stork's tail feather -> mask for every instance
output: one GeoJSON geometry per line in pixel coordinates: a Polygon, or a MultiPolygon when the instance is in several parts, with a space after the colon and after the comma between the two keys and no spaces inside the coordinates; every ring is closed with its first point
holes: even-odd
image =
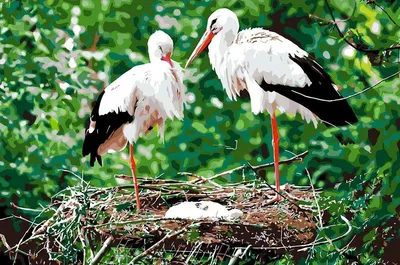
{"type": "Polygon", "coordinates": [[[98,152],[93,152],[89,155],[91,155],[90,158],[90,166],[93,167],[96,161],[96,159],[101,167],[102,165],[102,160],[101,156],[96,153],[98,152]]]}
{"type": "Polygon", "coordinates": [[[84,141],[82,151],[82,155],[85,156],[89,155],[90,153],[90,166],[93,167],[96,161],[97,160],[101,167],[102,165],[102,161],[101,157],[97,152],[99,145],[98,141],[96,141],[96,134],[91,134],[88,132],[87,131],[84,141]]]}

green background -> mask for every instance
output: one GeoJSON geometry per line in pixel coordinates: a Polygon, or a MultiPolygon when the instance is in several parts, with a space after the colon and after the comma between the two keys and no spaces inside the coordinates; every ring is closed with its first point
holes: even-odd
{"type": "MultiPolygon", "coordinates": [[[[170,35],[174,41],[173,59],[184,65],[204,31],[208,16],[219,7],[228,7],[238,15],[241,29],[258,26],[268,27],[290,39],[315,57],[336,83],[344,97],[360,91],[399,70],[399,50],[369,54],[355,51],[338,35],[324,1],[239,1],[235,0],[207,1],[181,1],[93,0],[73,1],[38,0],[34,1],[1,1],[0,21],[0,204],[6,215],[15,212],[9,206],[11,202],[23,207],[36,208],[48,204],[52,195],[70,185],[75,185],[80,180],[62,169],[81,175],[94,186],[101,187],[117,185],[124,182],[115,179],[116,174],[129,175],[128,149],[118,153],[103,156],[103,167],[89,167],[88,159],[81,156],[85,122],[89,117],[93,102],[103,88],[133,66],[148,62],[147,41],[152,32],[161,29],[170,35]]],[[[348,101],[360,120],[357,124],[346,128],[327,128],[322,124],[316,129],[298,116],[279,115],[278,120],[280,136],[280,152],[282,159],[293,157],[292,153],[310,152],[303,162],[280,166],[282,181],[302,185],[310,184],[304,168],[310,170],[314,185],[325,188],[320,205],[330,213],[325,217],[331,224],[340,223],[339,215],[345,215],[354,226],[352,234],[336,244],[337,249],[330,245],[317,248],[313,258],[306,262],[342,263],[350,260],[345,254],[357,256],[363,264],[373,264],[381,259],[391,261],[398,240],[400,163],[399,159],[400,137],[399,126],[400,81],[398,75],[367,92],[348,101]],[[347,144],[341,144],[336,137],[342,138],[347,144]]],[[[204,52],[186,71],[186,84],[193,100],[185,111],[185,119],[181,121],[167,121],[165,143],[159,142],[156,130],[138,141],[135,147],[139,177],[183,178],[177,172],[187,171],[206,177],[249,162],[253,165],[272,162],[272,155],[270,121],[268,115],[252,115],[248,98],[235,102],[229,101],[204,52]]],[[[338,20],[351,18],[338,25],[350,41],[380,50],[400,43],[399,1],[376,1],[387,13],[365,1],[337,1],[329,1],[338,20]],[[389,14],[398,25],[389,20],[389,14]]],[[[242,172],[230,176],[226,181],[239,181],[242,172]]],[[[274,176],[272,168],[265,173],[269,181],[273,183],[274,176]]],[[[338,229],[336,236],[344,232],[338,229]]],[[[284,259],[276,263],[286,264],[284,259]]],[[[305,263],[305,258],[296,262],[305,263]]]]}

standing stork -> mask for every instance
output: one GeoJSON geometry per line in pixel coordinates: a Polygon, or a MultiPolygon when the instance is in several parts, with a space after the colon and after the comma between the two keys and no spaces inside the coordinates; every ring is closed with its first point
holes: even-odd
{"type": "Polygon", "coordinates": [[[135,66],[109,85],[99,96],[92,112],[89,124],[87,128],[82,151],[83,156],[90,155],[90,165],[94,166],[96,159],[101,166],[102,164],[101,156],[109,152],[113,152],[123,150],[129,141],[130,162],[136,194],[137,209],[141,208],[136,171],[136,166],[134,156],[133,145],[141,135],[147,135],[157,124],[160,138],[164,140],[164,129],[166,118],[183,118],[183,107],[186,97],[186,89],[182,81],[182,69],[171,57],[173,50],[173,42],[169,35],[161,31],[157,31],[150,36],[148,43],[148,51],[151,63],[135,66]]]}
{"type": "Polygon", "coordinates": [[[260,28],[247,29],[239,32],[239,24],[237,16],[231,10],[223,8],[216,11],[208,18],[207,29],[187,62],[186,67],[208,46],[210,63],[218,76],[230,99],[236,99],[241,90],[247,90],[250,96],[252,113],[256,114],[267,111],[271,117],[273,154],[274,160],[275,180],[278,193],[271,202],[280,200],[279,157],[279,137],[275,114],[276,110],[290,114],[299,113],[308,123],[313,122],[315,128],[319,119],[328,126],[342,126],[356,123],[357,119],[353,111],[347,102],[339,93],[337,88],[329,76],[318,63],[303,50],[292,42],[276,33],[260,28]]]}

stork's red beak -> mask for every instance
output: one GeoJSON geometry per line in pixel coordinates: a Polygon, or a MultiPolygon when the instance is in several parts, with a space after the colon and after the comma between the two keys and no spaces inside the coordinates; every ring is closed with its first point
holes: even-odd
{"type": "Polygon", "coordinates": [[[171,53],[167,53],[166,55],[161,58],[161,60],[168,62],[173,69],[173,65],[171,59],[171,53]]]}
{"type": "Polygon", "coordinates": [[[212,39],[215,35],[211,31],[207,30],[202,37],[195,49],[192,53],[190,57],[185,66],[185,68],[189,66],[194,59],[208,46],[212,39]]]}

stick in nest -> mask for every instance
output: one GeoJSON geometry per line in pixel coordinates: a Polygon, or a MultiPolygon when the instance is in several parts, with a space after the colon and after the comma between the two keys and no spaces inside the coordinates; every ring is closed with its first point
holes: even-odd
{"type": "Polygon", "coordinates": [[[152,246],[133,259],[129,264],[129,265],[133,265],[138,261],[144,257],[148,255],[159,247],[160,247],[162,243],[163,243],[168,239],[175,237],[187,231],[188,229],[197,225],[201,223],[193,223],[195,224],[185,226],[185,227],[172,233],[171,232],[167,233],[164,237],[152,246]]]}
{"type": "Polygon", "coordinates": [[[113,242],[113,237],[111,236],[109,236],[104,243],[102,247],[90,263],[90,265],[97,265],[108,251],[111,247],[111,243],[113,242]]]}

